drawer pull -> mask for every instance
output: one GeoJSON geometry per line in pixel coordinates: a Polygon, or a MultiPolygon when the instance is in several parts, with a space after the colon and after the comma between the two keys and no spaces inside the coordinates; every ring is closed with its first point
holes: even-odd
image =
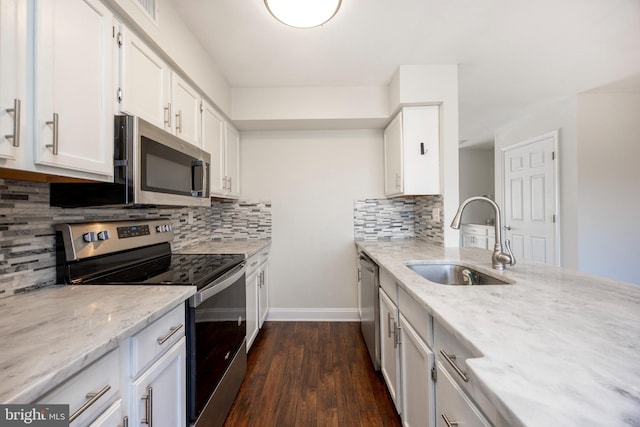
{"type": "Polygon", "coordinates": [[[456,372],[465,382],[469,382],[469,379],[467,375],[467,372],[460,369],[460,367],[456,364],[455,359],[456,361],[456,356],[452,354],[451,355],[447,354],[444,350],[440,350],[440,353],[445,359],[453,368],[456,372]]]}
{"type": "Polygon", "coordinates": [[[13,147],[19,147],[20,145],[21,111],[21,100],[16,98],[14,102],[13,108],[6,108],[5,111],[13,114],[13,133],[5,136],[5,138],[13,141],[13,147]]]}
{"type": "MultiPolygon", "coordinates": [[[[393,319],[391,313],[388,313],[388,320],[387,324],[388,328],[388,338],[391,338],[392,333],[396,333],[395,332],[395,323],[392,329],[391,323],[392,319],[395,321],[395,319],[393,319]],[[392,331],[393,328],[393,332],[392,331]]],[[[395,337],[394,339],[394,344],[395,342],[395,337]]]]}
{"type": "Polygon", "coordinates": [[[110,385],[105,385],[101,390],[96,393],[87,393],[85,398],[90,399],[86,402],[77,410],[69,417],[69,423],[73,422],[75,419],[83,413],[91,406],[110,390],[110,385]]]}
{"type": "Polygon", "coordinates": [[[170,332],[166,335],[162,337],[157,337],[157,341],[159,345],[162,345],[168,340],[184,326],[182,322],[176,326],[174,326],[170,328],[170,332]]]}
{"type": "Polygon", "coordinates": [[[447,427],[451,427],[458,426],[459,424],[458,422],[454,421],[450,421],[446,415],[446,414],[443,413],[442,416],[447,426],[447,427]]]}
{"type": "Polygon", "coordinates": [[[153,423],[152,413],[153,403],[153,390],[151,386],[147,386],[147,394],[140,399],[145,401],[145,418],[141,419],[141,423],[146,424],[150,427],[152,427],[153,423]]]}
{"type": "Polygon", "coordinates": [[[122,424],[120,424],[116,427],[129,427],[129,420],[128,416],[125,416],[123,419],[123,420],[122,424]]]}
{"type": "Polygon", "coordinates": [[[59,155],[59,113],[53,113],[53,121],[46,121],[45,124],[53,126],[52,144],[47,144],[44,146],[51,149],[53,155],[59,155]]]}

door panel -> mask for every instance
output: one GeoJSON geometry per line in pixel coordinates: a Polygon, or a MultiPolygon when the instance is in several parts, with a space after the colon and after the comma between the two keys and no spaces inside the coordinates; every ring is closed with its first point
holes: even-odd
{"type": "Polygon", "coordinates": [[[557,264],[556,202],[556,161],[557,132],[552,132],[505,149],[503,153],[503,171],[506,238],[511,239],[514,253],[517,259],[527,259],[552,264],[557,264]]]}

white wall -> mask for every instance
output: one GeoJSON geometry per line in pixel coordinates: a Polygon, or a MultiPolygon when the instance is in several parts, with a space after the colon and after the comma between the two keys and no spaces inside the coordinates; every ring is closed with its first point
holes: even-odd
{"type": "Polygon", "coordinates": [[[383,197],[382,130],[334,130],[330,131],[279,131],[242,132],[241,153],[241,190],[244,198],[250,200],[271,200],[273,231],[270,258],[270,319],[344,319],[357,320],[356,269],[356,252],[353,240],[353,203],[356,198],[383,197]]]}
{"type": "Polygon", "coordinates": [[[578,95],[578,145],[579,218],[578,222],[579,240],[579,269],[583,271],[633,283],[640,284],[637,266],[640,240],[640,93],[615,94],[595,93],[578,95]]]}
{"type": "MultiPolygon", "coordinates": [[[[480,195],[490,195],[492,198],[495,193],[494,187],[495,183],[494,152],[493,148],[486,149],[470,148],[459,150],[459,172],[460,192],[459,196],[460,202],[470,197],[480,195]]],[[[494,217],[493,210],[489,204],[485,203],[472,203],[465,210],[463,214],[463,223],[485,224],[485,221],[494,217]]]]}
{"type": "Polygon", "coordinates": [[[559,130],[558,156],[559,162],[559,219],[561,246],[561,266],[578,269],[578,228],[577,224],[578,212],[577,149],[578,145],[577,136],[576,107],[577,100],[574,96],[557,102],[530,110],[528,114],[517,120],[497,129],[495,133],[495,181],[496,201],[503,208],[503,191],[501,179],[502,150],[509,146],[555,130],[559,130]]]}

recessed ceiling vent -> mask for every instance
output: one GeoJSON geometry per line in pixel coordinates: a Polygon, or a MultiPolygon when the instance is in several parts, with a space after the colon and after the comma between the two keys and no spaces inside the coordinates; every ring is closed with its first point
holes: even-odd
{"type": "Polygon", "coordinates": [[[157,22],[158,10],[159,4],[158,6],[159,0],[131,0],[135,3],[144,11],[153,22],[157,22]]]}

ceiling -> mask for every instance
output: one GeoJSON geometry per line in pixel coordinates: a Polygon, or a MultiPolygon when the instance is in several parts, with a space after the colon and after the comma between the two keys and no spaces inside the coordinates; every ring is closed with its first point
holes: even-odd
{"type": "Polygon", "coordinates": [[[262,0],[171,0],[213,59],[232,87],[371,86],[386,86],[399,65],[459,64],[460,139],[466,146],[492,142],[495,128],[525,113],[528,109],[595,88],[611,87],[617,90],[640,90],[640,68],[640,0],[343,0],[339,13],[324,26],[306,30],[287,27],[270,16],[262,0]]]}

